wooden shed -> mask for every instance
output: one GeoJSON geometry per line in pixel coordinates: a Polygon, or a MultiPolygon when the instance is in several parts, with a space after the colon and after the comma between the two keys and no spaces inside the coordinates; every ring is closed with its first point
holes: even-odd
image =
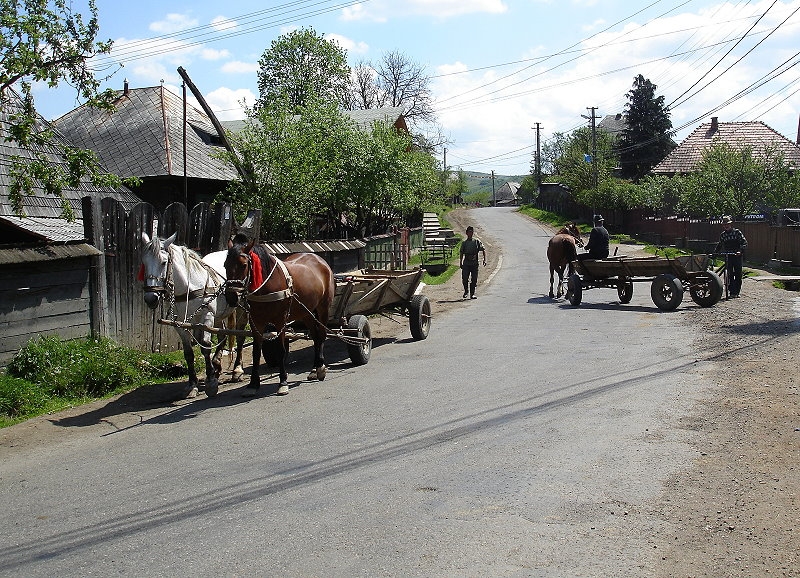
{"type": "MultiPolygon", "coordinates": [[[[13,140],[8,140],[10,118],[21,105],[20,97],[10,89],[0,95],[0,214],[0,364],[6,364],[28,340],[39,335],[56,335],[62,338],[84,337],[90,335],[91,305],[90,275],[93,263],[101,253],[86,241],[82,219],[70,222],[61,217],[62,209],[60,198],[46,192],[42,186],[36,184],[31,195],[23,196],[23,217],[13,210],[9,194],[11,183],[10,170],[13,160],[24,162],[38,154],[57,166],[65,163],[63,149],[68,144],[59,134],[49,146],[22,147],[13,140]]],[[[62,191],[76,217],[82,215],[82,198],[86,196],[109,197],[131,208],[141,200],[125,188],[96,187],[87,180],[72,188],[67,188],[62,191]]],[[[53,128],[40,117],[37,130],[53,128]]]]}

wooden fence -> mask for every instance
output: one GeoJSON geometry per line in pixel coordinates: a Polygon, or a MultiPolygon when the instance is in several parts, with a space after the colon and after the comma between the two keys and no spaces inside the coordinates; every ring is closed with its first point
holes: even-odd
{"type": "MultiPolygon", "coordinates": [[[[99,200],[87,197],[84,201],[83,213],[86,238],[101,252],[89,266],[91,281],[91,298],[90,311],[92,335],[112,337],[119,344],[142,350],[172,350],[180,346],[172,328],[156,323],[167,314],[166,305],[152,312],[144,303],[141,285],[136,281],[141,261],[141,233],[166,238],[177,232],[176,243],[190,247],[202,255],[226,248],[232,231],[243,231],[256,238],[260,223],[260,211],[250,211],[243,224],[235,224],[230,205],[223,204],[211,206],[203,202],[189,211],[180,203],[170,205],[159,216],[152,205],[141,203],[126,214],[121,205],[112,199],[99,200]]],[[[361,267],[398,268],[397,245],[399,234],[370,240],[344,241],[266,242],[271,251],[280,258],[297,251],[314,251],[327,260],[335,272],[345,272],[361,267]],[[364,251],[372,243],[371,252],[364,251]]]]}
{"type": "MultiPolygon", "coordinates": [[[[696,252],[713,252],[722,231],[722,224],[720,220],[706,220],[683,218],[644,218],[626,213],[620,232],[641,238],[656,245],[671,246],[690,249],[696,252]]],[[[764,265],[775,259],[787,262],[795,267],[800,266],[800,226],[777,226],[764,222],[748,222],[744,221],[733,224],[746,236],[748,244],[744,254],[745,260],[753,264],[764,265]]]]}

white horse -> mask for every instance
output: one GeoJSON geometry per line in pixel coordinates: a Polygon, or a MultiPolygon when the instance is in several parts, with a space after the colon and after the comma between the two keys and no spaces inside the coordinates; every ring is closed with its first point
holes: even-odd
{"type": "MultiPolygon", "coordinates": [[[[163,297],[169,304],[169,310],[174,320],[208,327],[232,327],[243,329],[247,322],[246,315],[229,306],[224,295],[225,269],[223,264],[227,251],[213,252],[204,258],[192,250],[174,243],[177,233],[162,241],[156,237],[151,240],[146,233],[142,233],[142,259],[144,290],[144,301],[154,311],[163,297]]],[[[205,360],[206,370],[205,393],[211,397],[217,395],[222,367],[220,360],[225,340],[220,339],[212,358],[211,332],[198,329],[190,331],[175,327],[181,340],[189,373],[189,379],[184,397],[192,398],[198,395],[198,380],[194,363],[193,339],[200,347],[205,360]]],[[[243,374],[241,359],[244,337],[237,337],[236,359],[232,373],[234,381],[239,381],[243,374]]]]}

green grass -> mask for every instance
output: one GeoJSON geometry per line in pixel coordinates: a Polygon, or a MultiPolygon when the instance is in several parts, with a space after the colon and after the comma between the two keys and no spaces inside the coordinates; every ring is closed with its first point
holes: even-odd
{"type": "Polygon", "coordinates": [[[84,339],[64,341],[54,337],[40,337],[31,341],[14,357],[0,377],[0,427],[5,427],[36,416],[61,410],[128,391],[147,384],[170,381],[180,375],[186,375],[182,351],[165,354],[149,354],[122,347],[107,339],[84,339]]]}

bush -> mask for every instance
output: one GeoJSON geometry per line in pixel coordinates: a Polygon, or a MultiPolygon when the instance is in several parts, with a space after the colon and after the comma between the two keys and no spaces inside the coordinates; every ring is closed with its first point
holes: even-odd
{"type": "Polygon", "coordinates": [[[73,404],[132,389],[144,384],[173,379],[187,373],[186,368],[176,361],[178,355],[182,360],[182,352],[163,354],[149,354],[122,347],[107,339],[85,339],[66,341],[53,337],[39,337],[28,342],[10,362],[5,374],[0,373],[0,424],[4,425],[73,404]]]}
{"type": "Polygon", "coordinates": [[[40,386],[20,378],[13,377],[5,374],[0,374],[0,414],[5,414],[12,418],[28,415],[41,410],[47,405],[49,396],[40,386]]]}
{"type": "Polygon", "coordinates": [[[85,396],[102,396],[118,389],[129,387],[139,382],[143,369],[146,376],[153,376],[158,371],[151,371],[149,364],[142,363],[146,356],[133,350],[121,347],[107,339],[62,341],[54,337],[40,337],[29,342],[8,365],[9,375],[39,384],[52,396],[80,397],[85,396]]]}

